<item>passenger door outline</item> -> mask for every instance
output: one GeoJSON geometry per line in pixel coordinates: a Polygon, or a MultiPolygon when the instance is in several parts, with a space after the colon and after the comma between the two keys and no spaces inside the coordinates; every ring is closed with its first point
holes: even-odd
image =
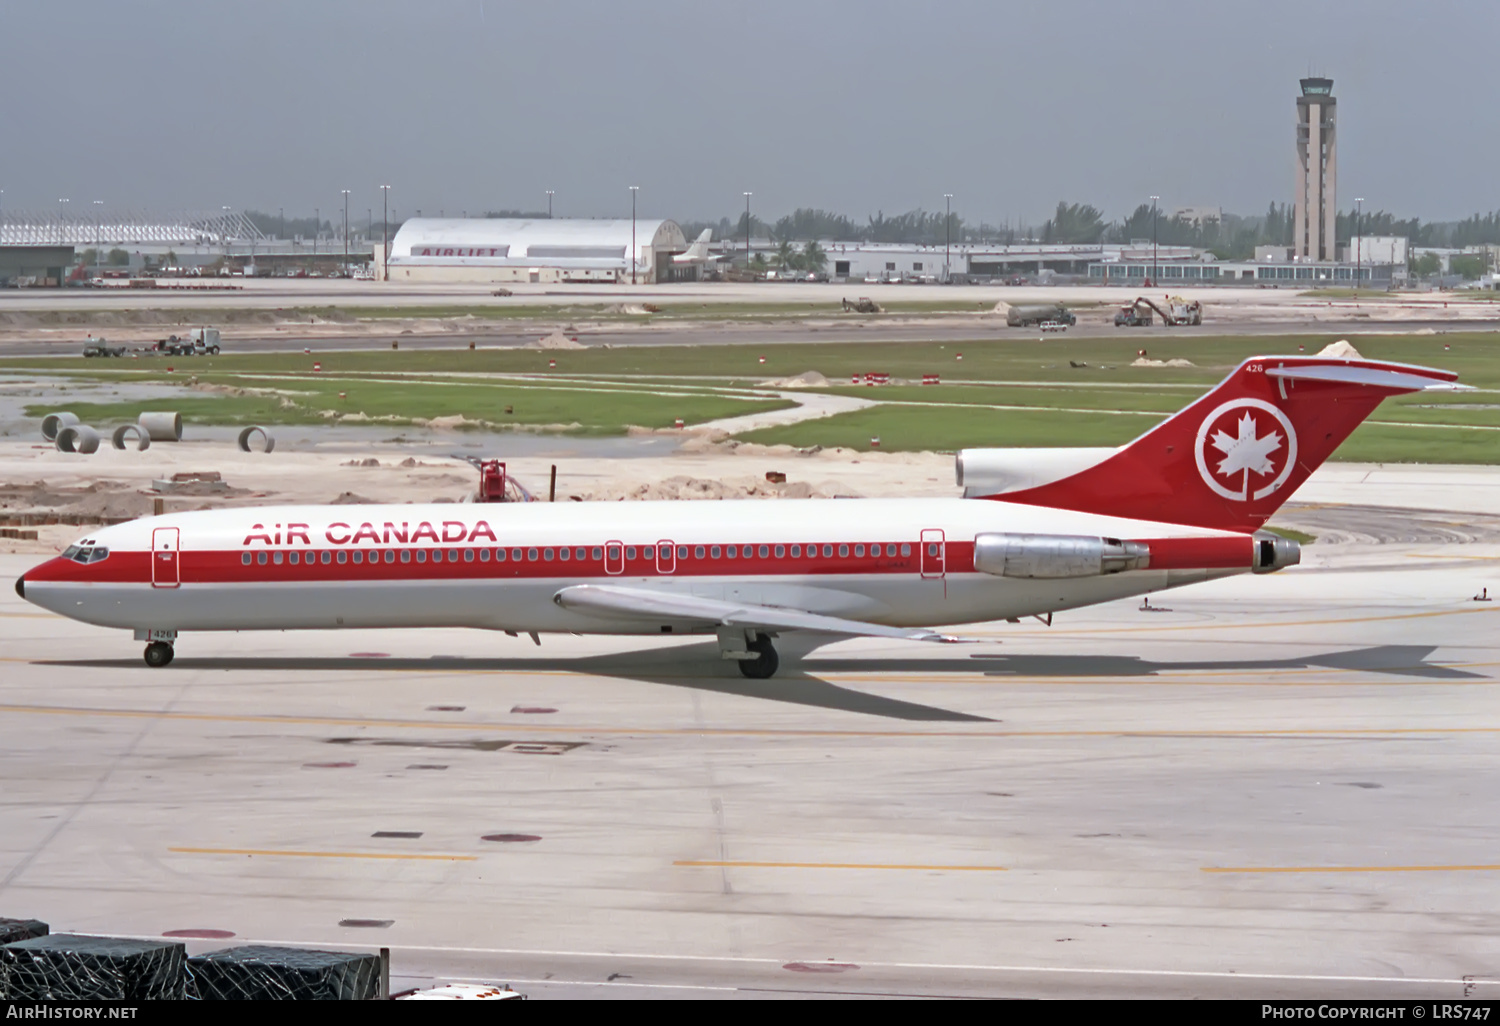
{"type": "Polygon", "coordinates": [[[655,551],[657,572],[661,574],[671,574],[675,572],[676,555],[674,541],[664,539],[658,541],[655,551]]]}
{"type": "Polygon", "coordinates": [[[618,575],[624,572],[624,547],[623,542],[615,540],[605,542],[605,556],[604,565],[605,573],[609,575],[618,575]]]}
{"type": "Polygon", "coordinates": [[[920,555],[921,577],[929,579],[944,578],[946,573],[946,548],[944,532],[940,529],[922,529],[920,536],[920,555]]]}
{"type": "Polygon", "coordinates": [[[179,563],[180,541],[179,528],[155,528],[152,533],[151,571],[153,588],[177,588],[180,584],[180,567],[179,563]]]}

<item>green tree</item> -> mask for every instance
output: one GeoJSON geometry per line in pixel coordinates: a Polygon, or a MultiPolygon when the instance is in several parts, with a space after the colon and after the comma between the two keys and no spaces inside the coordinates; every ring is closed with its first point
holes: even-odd
{"type": "Polygon", "coordinates": [[[87,266],[95,266],[99,263],[100,255],[100,251],[95,248],[87,248],[79,256],[80,262],[87,266]]]}
{"type": "Polygon", "coordinates": [[[1487,272],[1487,261],[1484,254],[1463,254],[1451,256],[1449,263],[1451,273],[1457,274],[1468,280],[1478,279],[1487,272]]]}
{"type": "Polygon", "coordinates": [[[1441,261],[1435,253],[1425,253],[1418,256],[1414,255],[1409,262],[1410,269],[1414,274],[1424,277],[1438,274],[1441,269],[1441,261]]]}
{"type": "Polygon", "coordinates": [[[779,241],[775,255],[775,263],[781,268],[787,270],[795,270],[799,268],[800,262],[800,256],[790,239],[783,238],[779,241]]]}
{"type": "Polygon", "coordinates": [[[764,274],[768,269],[768,263],[763,253],[756,252],[749,261],[749,266],[752,272],[759,274],[764,274]]]}
{"type": "Polygon", "coordinates": [[[826,252],[816,240],[810,240],[804,245],[801,255],[802,266],[809,271],[822,272],[826,270],[828,260],[826,252]]]}
{"type": "Polygon", "coordinates": [[[1065,244],[1097,242],[1102,238],[1105,227],[1100,209],[1087,204],[1070,204],[1060,201],[1053,217],[1044,224],[1042,242],[1047,243],[1061,243],[1065,244]]]}
{"type": "Polygon", "coordinates": [[[107,255],[107,261],[110,266],[128,266],[130,262],[130,258],[129,254],[126,250],[119,248],[112,248],[107,255]]]}

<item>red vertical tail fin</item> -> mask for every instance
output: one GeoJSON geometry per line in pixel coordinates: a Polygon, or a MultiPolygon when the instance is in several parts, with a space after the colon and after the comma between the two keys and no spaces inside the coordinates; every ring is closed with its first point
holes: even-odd
{"type": "Polygon", "coordinates": [[[1457,389],[1455,372],[1377,361],[1300,357],[1255,357],[1243,363],[1211,392],[1099,463],[1073,475],[1029,489],[990,496],[995,500],[1244,532],[1258,529],[1385,397],[1434,388],[1457,389]]]}

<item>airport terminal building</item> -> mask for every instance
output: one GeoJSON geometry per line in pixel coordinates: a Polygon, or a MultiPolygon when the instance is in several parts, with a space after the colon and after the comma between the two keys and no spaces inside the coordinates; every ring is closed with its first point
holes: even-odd
{"type": "Polygon", "coordinates": [[[483,283],[631,282],[648,283],[698,279],[698,265],[674,262],[673,257],[688,250],[680,225],[671,220],[589,219],[412,218],[404,222],[390,243],[388,267],[381,267],[381,247],[375,253],[377,278],[408,282],[483,283]]]}

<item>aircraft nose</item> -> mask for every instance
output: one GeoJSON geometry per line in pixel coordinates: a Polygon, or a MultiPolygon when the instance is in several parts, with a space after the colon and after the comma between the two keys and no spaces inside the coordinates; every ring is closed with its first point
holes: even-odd
{"type": "Polygon", "coordinates": [[[17,578],[15,584],[15,591],[20,598],[25,599],[25,593],[24,589],[25,583],[25,579],[24,574],[17,578]]]}

